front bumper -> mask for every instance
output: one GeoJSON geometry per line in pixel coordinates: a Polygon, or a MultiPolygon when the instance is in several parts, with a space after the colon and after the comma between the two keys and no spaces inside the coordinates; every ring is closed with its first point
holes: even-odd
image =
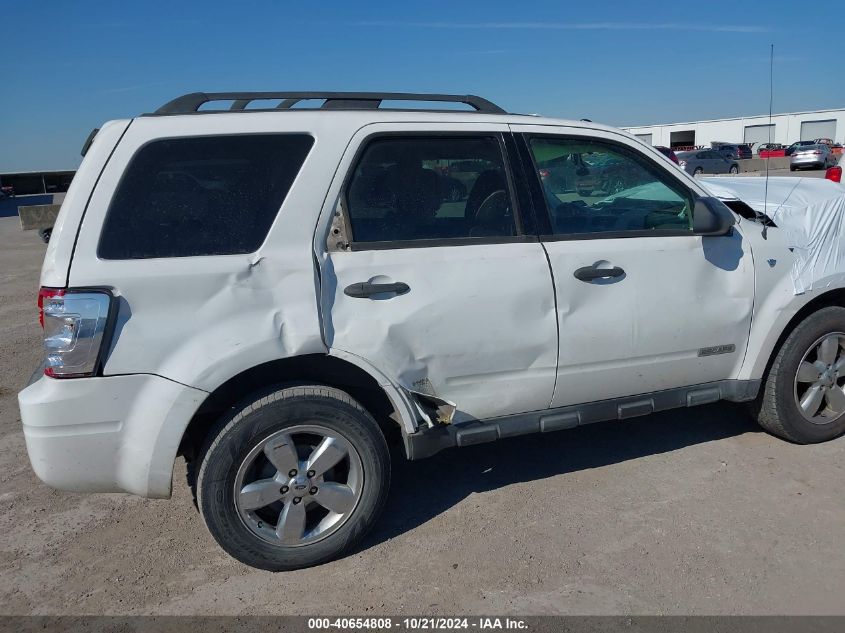
{"type": "Polygon", "coordinates": [[[43,482],[58,489],[82,492],[127,492],[147,497],[163,498],[170,497],[173,465],[184,430],[208,393],[153,375],[131,375],[93,378],[53,379],[42,375],[18,394],[18,398],[28,454],[34,471],[43,482]]]}

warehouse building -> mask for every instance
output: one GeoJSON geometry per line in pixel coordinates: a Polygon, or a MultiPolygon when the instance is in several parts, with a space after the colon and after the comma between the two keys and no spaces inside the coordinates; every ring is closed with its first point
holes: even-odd
{"type": "Polygon", "coordinates": [[[75,173],[75,170],[61,170],[57,171],[37,171],[0,173],[0,186],[12,188],[16,195],[48,194],[66,192],[75,173]]]}
{"type": "Polygon", "coordinates": [[[760,144],[769,142],[787,145],[799,140],[813,140],[817,138],[829,138],[835,142],[845,144],[845,108],[780,114],[765,115],[708,120],[694,122],[648,125],[622,128],[649,144],[669,147],[673,149],[690,149],[710,146],[712,142],[746,143],[760,144]]]}

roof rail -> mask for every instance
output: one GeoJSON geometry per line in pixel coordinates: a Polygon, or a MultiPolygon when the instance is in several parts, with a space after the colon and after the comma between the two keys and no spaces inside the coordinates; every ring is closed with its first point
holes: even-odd
{"type": "Polygon", "coordinates": [[[384,100],[399,101],[418,101],[463,103],[470,106],[480,113],[504,114],[505,110],[485,99],[474,95],[460,95],[409,93],[345,92],[232,92],[210,93],[197,92],[180,96],[157,109],[154,114],[159,115],[197,113],[202,105],[215,101],[232,101],[231,106],[227,109],[213,111],[244,111],[250,102],[257,100],[282,100],[274,109],[291,109],[302,100],[325,100],[320,109],[378,109],[384,100]]]}

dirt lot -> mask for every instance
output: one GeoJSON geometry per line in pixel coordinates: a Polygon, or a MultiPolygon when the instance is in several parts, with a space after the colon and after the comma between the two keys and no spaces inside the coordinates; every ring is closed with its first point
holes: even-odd
{"type": "Polygon", "coordinates": [[[123,495],[85,496],[54,491],[39,482],[28,466],[15,396],[38,361],[40,340],[34,299],[44,247],[32,232],[21,233],[15,217],[0,218],[0,585],[0,614],[41,614],[281,614],[698,613],[718,614],[845,613],[845,439],[812,447],[794,446],[761,433],[736,406],[718,405],[441,453],[430,460],[410,464],[397,459],[388,508],[378,527],[353,555],[318,568],[276,575],[247,568],[223,555],[202,525],[184,481],[184,464],[177,464],[174,499],[155,502],[123,495]]]}

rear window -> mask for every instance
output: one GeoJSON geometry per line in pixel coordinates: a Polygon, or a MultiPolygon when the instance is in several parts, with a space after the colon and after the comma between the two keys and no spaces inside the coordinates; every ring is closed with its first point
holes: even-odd
{"type": "Polygon", "coordinates": [[[147,144],[138,151],[129,164],[110,204],[98,246],[98,257],[105,259],[133,259],[238,254],[255,252],[263,241],[313,143],[313,138],[304,134],[263,134],[164,139],[147,144]]]}

